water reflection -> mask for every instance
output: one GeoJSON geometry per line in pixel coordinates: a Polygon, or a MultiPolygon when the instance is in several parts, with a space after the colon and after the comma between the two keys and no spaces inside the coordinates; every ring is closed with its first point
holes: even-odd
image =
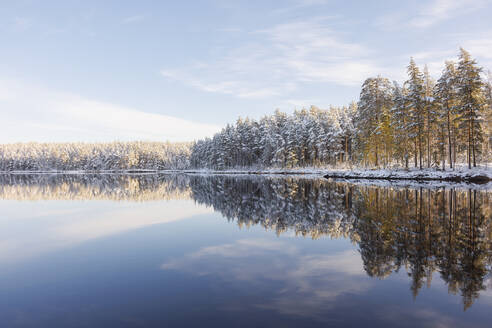
{"type": "Polygon", "coordinates": [[[4,175],[0,174],[0,199],[19,200],[99,200],[132,201],[172,200],[181,199],[191,199],[190,190],[187,177],[182,175],[142,175],[92,174],[8,174],[4,175]]]}
{"type": "MultiPolygon", "coordinates": [[[[291,233],[316,239],[324,237],[348,239],[358,246],[361,262],[353,262],[353,253],[346,255],[350,260],[350,270],[358,270],[353,265],[361,266],[367,275],[383,279],[404,269],[408,274],[411,292],[415,298],[423,286],[430,286],[435,273],[446,283],[449,293],[460,295],[465,309],[471,306],[490,281],[492,258],[492,191],[486,188],[478,189],[449,185],[432,188],[419,186],[380,186],[293,177],[282,178],[272,177],[177,175],[143,175],[131,176],[107,175],[0,175],[0,198],[26,200],[53,199],[93,199],[142,201],[166,199],[191,199],[200,204],[210,206],[229,220],[243,227],[259,225],[278,234],[291,233]]],[[[207,266],[200,266],[198,258],[210,263],[206,257],[221,255],[229,258],[242,254],[241,249],[247,246],[250,252],[257,246],[263,250],[289,252],[288,244],[280,247],[257,239],[253,245],[244,245],[245,241],[210,248],[188,255],[189,262],[186,257],[164,263],[161,268],[168,270],[175,269],[194,271],[207,266]]],[[[342,263],[343,259],[328,255],[322,262],[331,267],[337,263],[342,263]]],[[[312,269],[313,264],[306,257],[300,266],[304,271],[312,269]]],[[[296,307],[286,304],[278,304],[279,308],[296,307]]],[[[317,292],[331,293],[318,286],[317,292]]],[[[245,276],[249,270],[236,271],[245,276]]],[[[299,290],[301,285],[293,288],[299,290]]]]}

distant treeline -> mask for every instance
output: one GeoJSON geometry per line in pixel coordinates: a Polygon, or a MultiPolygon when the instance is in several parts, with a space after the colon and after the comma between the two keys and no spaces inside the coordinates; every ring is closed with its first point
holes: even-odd
{"type": "Polygon", "coordinates": [[[447,61],[441,76],[437,81],[433,81],[425,67],[423,73],[411,58],[408,68],[408,80],[401,85],[380,76],[366,79],[362,86],[359,102],[345,107],[332,107],[326,111],[313,107],[296,111],[290,116],[278,111],[259,120],[239,119],[235,125],[228,125],[221,132],[194,145],[190,162],[193,167],[219,169],[254,166],[265,167],[286,167],[351,164],[360,166],[385,167],[397,165],[401,167],[445,167],[446,163],[453,168],[456,162],[467,163],[469,167],[476,166],[477,162],[491,160],[492,115],[492,89],[490,71],[487,82],[483,76],[483,71],[465,50],[461,49],[458,63],[447,61]]]}
{"type": "Polygon", "coordinates": [[[154,170],[175,169],[183,169],[189,167],[189,160],[191,152],[191,143],[136,142],[114,142],[110,143],[21,143],[0,145],[0,171],[29,170],[33,171],[54,170],[84,170],[88,171],[109,170],[121,170],[144,169],[154,170]]]}

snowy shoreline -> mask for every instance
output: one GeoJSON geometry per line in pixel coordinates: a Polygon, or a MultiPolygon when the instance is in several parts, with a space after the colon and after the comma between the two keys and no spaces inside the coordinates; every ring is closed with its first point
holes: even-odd
{"type": "Polygon", "coordinates": [[[482,183],[487,183],[492,181],[492,170],[488,169],[445,171],[429,170],[416,170],[406,171],[402,170],[392,171],[388,170],[352,171],[338,171],[330,172],[324,175],[325,178],[361,179],[376,180],[400,180],[423,181],[434,181],[457,182],[464,182],[481,184],[482,183]]]}
{"type": "Polygon", "coordinates": [[[137,169],[127,170],[76,170],[66,171],[54,170],[32,171],[0,171],[0,174],[181,174],[208,174],[215,175],[224,174],[229,175],[233,174],[244,175],[316,175],[327,178],[355,180],[363,179],[372,180],[395,180],[428,181],[463,182],[478,183],[487,183],[492,181],[492,169],[488,168],[464,169],[458,169],[454,171],[443,171],[431,169],[415,170],[390,170],[386,169],[372,170],[340,170],[316,168],[297,168],[295,169],[245,169],[223,170],[194,169],[176,170],[141,170],[137,169]]]}

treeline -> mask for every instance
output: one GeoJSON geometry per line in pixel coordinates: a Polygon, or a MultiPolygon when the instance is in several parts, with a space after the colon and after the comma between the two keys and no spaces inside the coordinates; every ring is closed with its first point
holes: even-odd
{"type": "Polygon", "coordinates": [[[325,111],[312,106],[309,110],[299,110],[290,115],[276,111],[274,115],[267,116],[259,120],[239,119],[235,125],[229,125],[212,137],[198,142],[193,146],[190,162],[193,167],[219,169],[256,166],[263,167],[288,167],[350,164],[369,167],[399,166],[408,168],[412,164],[416,167],[446,167],[446,161],[451,169],[458,163],[467,163],[470,168],[479,162],[491,160],[492,132],[492,90],[490,72],[488,82],[483,78],[483,71],[465,50],[461,49],[457,63],[447,62],[440,78],[436,82],[431,78],[426,68],[422,71],[411,58],[408,68],[408,80],[401,85],[381,76],[366,79],[362,86],[359,102],[343,107],[332,107],[325,111]]]}
{"type": "Polygon", "coordinates": [[[91,171],[108,170],[130,170],[135,169],[144,170],[183,169],[189,167],[189,160],[191,153],[191,143],[134,142],[113,142],[111,143],[21,143],[0,145],[0,171],[12,171],[79,170],[91,171]]]}
{"type": "Polygon", "coordinates": [[[219,133],[210,138],[199,141],[193,146],[190,162],[193,167],[218,169],[255,166],[266,167],[281,167],[314,166],[325,164],[333,164],[350,158],[354,130],[353,119],[357,107],[354,102],[350,106],[340,108],[334,107],[329,110],[322,110],[313,106],[308,110],[295,111],[291,116],[277,110],[274,115],[266,116],[259,121],[248,119],[239,119],[234,126],[229,124],[219,133]]]}
{"type": "Polygon", "coordinates": [[[387,165],[395,161],[408,168],[411,158],[415,167],[424,167],[441,166],[444,170],[447,159],[450,169],[459,160],[468,164],[468,168],[476,167],[477,162],[483,159],[490,159],[491,117],[492,94],[491,81],[485,81],[482,76],[482,70],[465,50],[461,48],[458,63],[448,61],[438,81],[433,81],[425,67],[423,73],[412,59],[407,69],[408,79],[401,87],[396,81],[392,84],[388,79],[380,77],[367,79],[363,84],[356,119],[358,127],[358,140],[361,160],[365,162],[373,162],[374,166],[387,165]]]}

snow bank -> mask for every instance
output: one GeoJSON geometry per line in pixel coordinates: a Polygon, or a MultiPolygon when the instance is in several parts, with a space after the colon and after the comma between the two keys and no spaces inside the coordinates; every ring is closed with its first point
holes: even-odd
{"type": "Polygon", "coordinates": [[[325,177],[330,178],[361,179],[373,179],[396,180],[409,180],[424,181],[429,180],[463,182],[486,183],[492,181],[492,169],[486,168],[476,168],[472,169],[460,168],[454,171],[443,171],[434,169],[412,170],[389,170],[385,169],[375,170],[337,170],[326,172],[325,177]]]}

